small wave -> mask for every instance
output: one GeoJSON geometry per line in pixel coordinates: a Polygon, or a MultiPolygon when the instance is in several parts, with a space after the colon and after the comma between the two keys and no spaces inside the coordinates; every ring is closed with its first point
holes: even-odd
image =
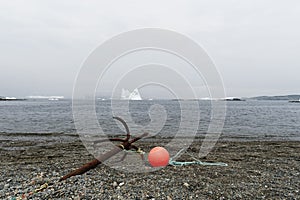
{"type": "Polygon", "coordinates": [[[42,137],[55,136],[60,137],[58,136],[63,136],[78,137],[78,134],[76,133],[26,133],[28,132],[24,133],[14,133],[0,132],[0,135],[3,136],[8,136],[19,137],[17,136],[28,137],[37,136],[42,137]]]}

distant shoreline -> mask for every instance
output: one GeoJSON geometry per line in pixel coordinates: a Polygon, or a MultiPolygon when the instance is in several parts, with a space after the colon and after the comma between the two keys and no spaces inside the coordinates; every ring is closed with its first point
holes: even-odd
{"type": "MultiPolygon", "coordinates": [[[[144,98],[140,99],[143,101],[148,101],[146,100],[153,101],[167,100],[176,101],[204,101],[217,100],[238,101],[243,100],[241,101],[248,100],[262,100],[283,101],[296,101],[300,99],[300,94],[293,94],[289,95],[267,95],[244,97],[246,96],[237,96],[221,98],[220,99],[216,98],[205,97],[197,98],[190,98],[184,99],[180,98],[176,99],[167,99],[169,98],[163,99],[158,99],[154,97],[144,98]]],[[[0,101],[9,101],[30,100],[50,100],[54,99],[61,100],[72,100],[72,97],[68,98],[63,96],[29,96],[20,98],[10,97],[0,96],[0,101]]],[[[95,99],[86,98],[80,99],[77,100],[92,100],[109,101],[113,100],[118,101],[118,100],[123,101],[134,101],[136,100],[124,99],[111,99],[110,97],[102,96],[98,96],[96,95],[95,99]]]]}

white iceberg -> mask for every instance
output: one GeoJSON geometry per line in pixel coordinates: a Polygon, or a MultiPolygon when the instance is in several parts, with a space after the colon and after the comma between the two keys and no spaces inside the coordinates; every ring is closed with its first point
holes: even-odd
{"type": "Polygon", "coordinates": [[[129,92],[129,91],[123,88],[122,87],[121,99],[124,100],[142,100],[141,96],[137,88],[132,91],[134,92],[129,92]]]}

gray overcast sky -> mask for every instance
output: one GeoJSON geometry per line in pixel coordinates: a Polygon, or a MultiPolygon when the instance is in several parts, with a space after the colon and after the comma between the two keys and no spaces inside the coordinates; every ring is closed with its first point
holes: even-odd
{"type": "Polygon", "coordinates": [[[223,78],[228,96],[245,96],[270,95],[300,93],[299,81],[300,67],[300,1],[296,0],[277,1],[273,0],[254,0],[242,1],[238,0],[176,1],[142,1],[138,0],[130,1],[81,1],[74,0],[66,1],[24,1],[0,0],[0,96],[57,95],[71,96],[74,81],[82,63],[93,49],[107,39],[122,32],[138,28],[155,27],[170,29],[187,35],[196,41],[205,48],[216,64],[223,78]]]}

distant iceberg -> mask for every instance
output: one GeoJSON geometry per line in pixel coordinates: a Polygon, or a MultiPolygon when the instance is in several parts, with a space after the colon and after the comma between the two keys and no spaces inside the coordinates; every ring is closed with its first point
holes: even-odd
{"type": "Polygon", "coordinates": [[[42,99],[55,100],[64,99],[64,96],[29,96],[26,98],[35,99],[42,99]]]}
{"type": "Polygon", "coordinates": [[[124,100],[128,100],[131,93],[130,94],[129,90],[122,88],[121,99],[124,100]]]}
{"type": "Polygon", "coordinates": [[[14,97],[4,97],[4,99],[9,100],[16,100],[18,98],[14,97]]]}
{"type": "Polygon", "coordinates": [[[50,101],[57,101],[61,99],[64,99],[64,96],[27,96],[28,99],[48,99],[50,101]]]}
{"type": "Polygon", "coordinates": [[[134,92],[130,92],[129,90],[122,88],[121,99],[124,100],[142,100],[141,96],[137,88],[132,91],[134,92]]]}
{"type": "Polygon", "coordinates": [[[52,97],[47,100],[54,101],[58,101],[60,99],[58,98],[54,98],[52,97]]]}

